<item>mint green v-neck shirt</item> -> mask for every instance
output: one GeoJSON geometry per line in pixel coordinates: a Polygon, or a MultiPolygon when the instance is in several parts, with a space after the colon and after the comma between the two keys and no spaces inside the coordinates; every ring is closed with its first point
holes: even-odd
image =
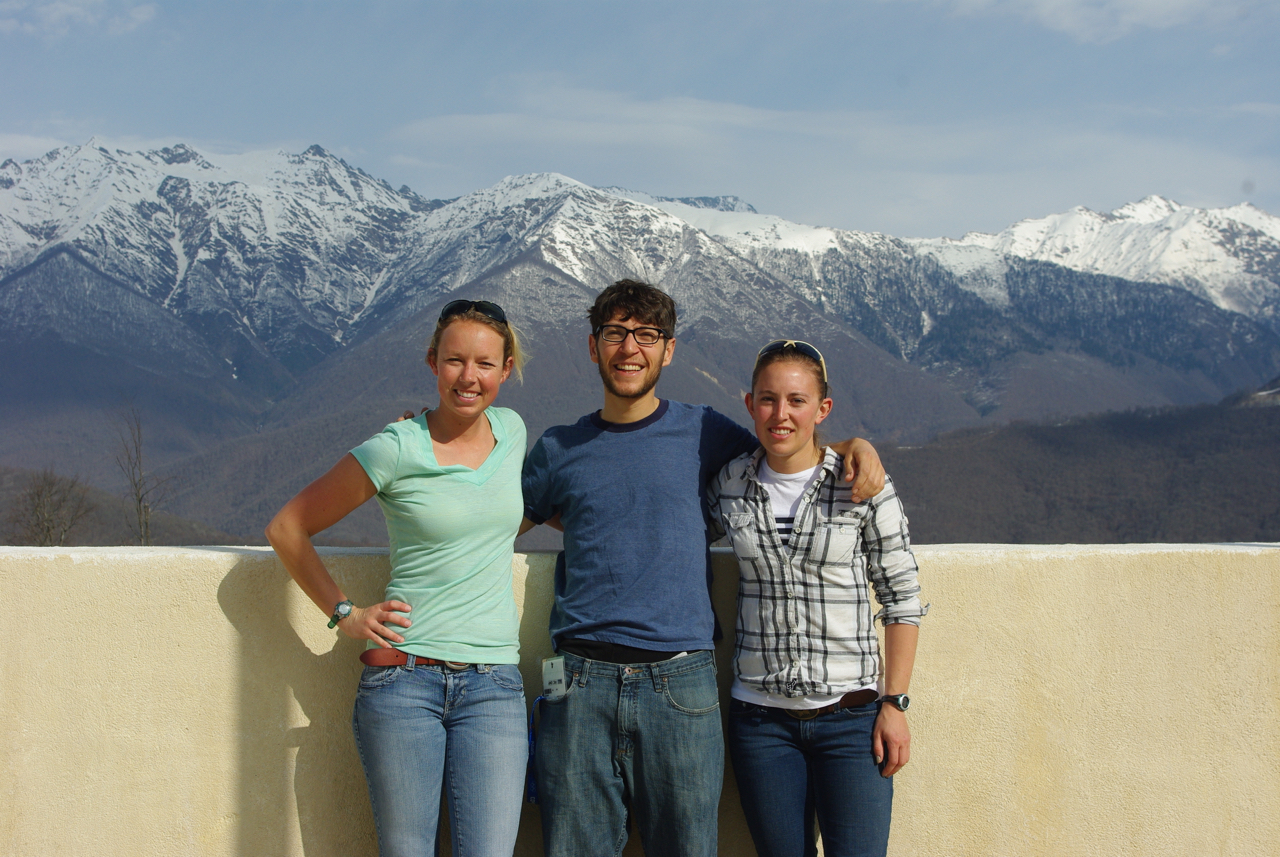
{"type": "Polygon", "coordinates": [[[513,543],[523,516],[521,470],[526,448],[526,429],[519,415],[509,409],[489,407],[486,411],[497,445],[476,471],[461,465],[438,465],[424,416],[392,424],[351,451],[378,490],[377,498],[386,519],[390,543],[391,574],[385,600],[400,600],[412,605],[410,629],[391,626],[406,639],[395,647],[416,655],[464,663],[518,664],[518,618],[512,590],[513,543]]]}

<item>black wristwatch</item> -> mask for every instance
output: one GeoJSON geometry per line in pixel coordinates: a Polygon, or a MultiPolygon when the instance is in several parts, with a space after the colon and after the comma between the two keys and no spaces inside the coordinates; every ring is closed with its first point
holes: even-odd
{"type": "Polygon", "coordinates": [[[354,606],[352,600],[343,600],[334,607],[334,612],[328,623],[328,628],[334,629],[341,620],[347,618],[351,613],[354,606]]]}
{"type": "Polygon", "coordinates": [[[908,708],[911,702],[907,694],[886,694],[880,698],[879,702],[891,704],[899,710],[905,712],[908,708]]]}

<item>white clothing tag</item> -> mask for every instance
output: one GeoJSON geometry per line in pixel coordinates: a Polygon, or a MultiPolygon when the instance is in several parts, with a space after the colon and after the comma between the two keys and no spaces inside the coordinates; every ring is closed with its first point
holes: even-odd
{"type": "Polygon", "coordinates": [[[542,660],[543,683],[542,696],[548,700],[557,700],[565,696],[566,692],[564,661],[564,656],[556,656],[542,660]]]}

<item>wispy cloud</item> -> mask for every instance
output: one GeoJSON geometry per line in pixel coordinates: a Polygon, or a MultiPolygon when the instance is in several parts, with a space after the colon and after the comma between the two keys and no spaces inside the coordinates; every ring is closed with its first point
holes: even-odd
{"type": "Polygon", "coordinates": [[[1232,105],[1229,109],[1234,113],[1250,115],[1274,119],[1280,119],[1280,104],[1263,102],[1252,102],[1232,105]]]}
{"type": "Polygon", "coordinates": [[[66,145],[66,141],[51,137],[8,133],[0,132],[0,160],[11,158],[17,161],[24,161],[37,158],[53,150],[66,145]]]}
{"type": "Polygon", "coordinates": [[[0,33],[52,37],[65,35],[74,29],[97,30],[109,35],[117,35],[133,31],[153,19],[158,11],[155,3],[137,3],[126,0],[0,0],[0,33]]]}
{"type": "Polygon", "coordinates": [[[1014,16],[1033,21],[1049,29],[1067,34],[1082,42],[1105,43],[1143,29],[1163,29],[1213,20],[1221,20],[1248,14],[1264,6],[1267,0],[887,0],[887,2],[925,2],[964,15],[994,14],[1014,16]]]}
{"type": "MultiPolygon", "coordinates": [[[[1242,180],[1247,177],[1272,195],[1280,179],[1276,158],[1236,152],[1187,137],[1170,137],[1117,128],[1105,116],[1092,125],[1051,112],[953,121],[882,111],[785,111],[688,98],[640,99],[620,93],[564,87],[532,89],[502,112],[437,116],[405,124],[393,135],[397,164],[413,171],[432,194],[450,195],[475,189],[502,177],[488,172],[497,163],[508,173],[558,171],[591,184],[618,184],[663,195],[738,193],[764,211],[807,223],[877,230],[902,235],[952,234],[961,229],[998,230],[1012,221],[1082,204],[1103,211],[1156,192],[1196,206],[1237,203],[1242,180]]],[[[1246,105],[1242,112],[1267,118],[1269,105],[1246,105]]]]}

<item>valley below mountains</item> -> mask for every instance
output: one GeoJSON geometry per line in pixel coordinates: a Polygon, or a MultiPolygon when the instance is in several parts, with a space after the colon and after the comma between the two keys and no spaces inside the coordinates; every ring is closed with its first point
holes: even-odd
{"type": "MultiPolygon", "coordinates": [[[[507,383],[498,402],[523,414],[531,435],[600,407],[599,380],[587,355],[587,309],[599,289],[624,276],[650,281],[673,294],[680,312],[675,361],[662,373],[661,396],[713,405],[740,421],[754,351],[772,337],[804,338],[818,345],[830,362],[835,405],[826,436],[862,435],[887,448],[919,445],[943,433],[1133,409],[1199,405],[1262,386],[1280,371],[1280,219],[1247,205],[1206,211],[1154,197],[1106,214],[1075,211],[959,239],[910,239],[797,224],[757,212],[737,197],[664,198],[617,188],[595,188],[557,174],[519,175],[453,200],[430,199],[385,184],[315,145],[304,152],[213,156],[183,145],[147,152],[109,150],[94,141],[0,168],[0,465],[33,469],[48,465],[110,491],[120,482],[113,458],[118,413],[127,400],[142,414],[151,463],[171,480],[167,511],[255,543],[271,512],[348,450],[404,411],[433,403],[435,388],[422,356],[441,305],[458,297],[494,299],[522,329],[532,356],[523,384],[507,383]]],[[[386,543],[379,511],[369,504],[329,534],[348,543],[386,543]]]]}

